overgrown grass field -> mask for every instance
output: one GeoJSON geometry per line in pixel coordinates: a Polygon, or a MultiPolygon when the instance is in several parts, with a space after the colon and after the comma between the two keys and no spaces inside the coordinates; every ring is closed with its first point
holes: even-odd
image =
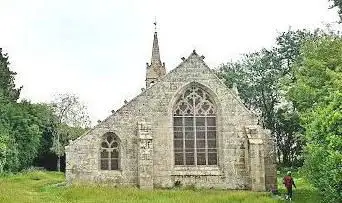
{"type": "MultiPolygon", "coordinates": [[[[73,186],[65,186],[64,181],[64,175],[61,173],[52,172],[35,171],[14,175],[5,175],[0,178],[0,203],[32,203],[67,202],[98,203],[121,202],[125,203],[132,202],[161,202],[165,203],[172,202],[176,203],[183,202],[205,203],[210,202],[245,203],[273,203],[284,202],[284,200],[277,200],[267,193],[260,193],[245,191],[212,190],[196,189],[173,189],[163,190],[159,189],[148,191],[140,190],[136,188],[117,188],[106,186],[99,186],[93,185],[87,186],[83,185],[73,186]]],[[[311,187],[304,179],[299,177],[297,179],[297,188],[293,202],[308,203],[314,203],[319,202],[315,189],[311,187]]],[[[281,184],[281,177],[277,181],[281,184]]],[[[279,190],[284,193],[283,189],[279,190]]],[[[279,188],[283,188],[281,185],[279,188]]]]}

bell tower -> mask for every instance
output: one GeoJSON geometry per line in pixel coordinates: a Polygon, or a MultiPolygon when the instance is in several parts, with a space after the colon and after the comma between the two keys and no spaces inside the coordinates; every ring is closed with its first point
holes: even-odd
{"type": "Polygon", "coordinates": [[[147,67],[146,74],[146,88],[148,88],[159,81],[160,78],[166,74],[166,72],[165,63],[162,63],[160,59],[159,45],[158,42],[157,32],[156,28],[157,22],[155,21],[154,23],[155,29],[153,42],[152,51],[151,63],[146,63],[147,67]]]}

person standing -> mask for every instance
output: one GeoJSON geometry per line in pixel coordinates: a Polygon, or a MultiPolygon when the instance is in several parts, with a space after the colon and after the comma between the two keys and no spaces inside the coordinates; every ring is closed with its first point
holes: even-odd
{"type": "Polygon", "coordinates": [[[296,189],[296,186],[294,182],[294,180],[291,175],[291,171],[288,171],[286,176],[283,179],[283,183],[285,186],[287,190],[286,200],[287,199],[289,199],[291,202],[292,198],[292,187],[293,185],[296,189]]]}

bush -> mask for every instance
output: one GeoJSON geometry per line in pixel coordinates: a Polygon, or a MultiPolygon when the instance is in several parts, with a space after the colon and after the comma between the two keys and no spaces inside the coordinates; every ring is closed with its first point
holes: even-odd
{"type": "Polygon", "coordinates": [[[308,142],[306,150],[305,170],[309,180],[318,188],[323,198],[323,202],[330,203],[342,203],[342,101],[342,94],[335,98],[328,106],[320,108],[313,112],[311,122],[307,126],[307,134],[308,142]]]}

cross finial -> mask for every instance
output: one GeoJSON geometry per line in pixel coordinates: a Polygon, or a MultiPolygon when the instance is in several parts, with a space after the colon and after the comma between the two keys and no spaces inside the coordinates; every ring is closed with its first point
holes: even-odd
{"type": "Polygon", "coordinates": [[[155,33],[157,30],[157,25],[156,16],[154,22],[155,23],[153,23],[155,27],[154,26],[155,29],[155,33]]]}

